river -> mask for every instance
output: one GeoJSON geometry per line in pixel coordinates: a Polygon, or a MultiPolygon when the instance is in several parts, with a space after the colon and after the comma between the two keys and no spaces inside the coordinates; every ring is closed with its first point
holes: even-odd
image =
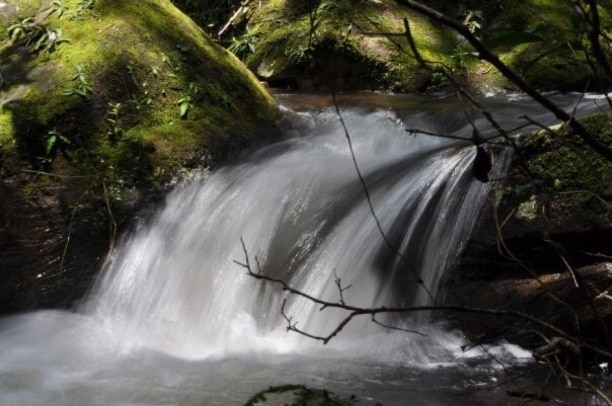
{"type": "MultiPolygon", "coordinates": [[[[495,182],[481,183],[470,174],[476,150],[470,140],[475,126],[483,138],[495,134],[483,117],[452,97],[427,98],[370,94],[338,98],[354,152],[329,95],[279,95],[286,135],[280,141],[254,149],[213,173],[195,172],[171,193],[155,217],[123,236],[108,268],[104,270],[88,298],[75,311],[41,311],[0,319],[0,405],[241,405],[257,392],[274,385],[299,384],[330,391],[341,397],[355,396],[354,405],[515,405],[521,401],[505,395],[507,390],[537,392],[545,373],[525,374],[537,369],[528,351],[504,342],[471,348],[465,335],[426,313],[381,317],[379,321],[411,332],[383,328],[364,316],[355,319],[327,344],[287,330],[288,322],[311,335],[326,335],[347,316],[343,311],[328,309],[249,276],[241,265],[249,258],[252,268],[317,298],[359,306],[423,306],[436,304],[444,278],[463,248],[495,182]],[[407,128],[459,137],[467,141],[406,132],[407,128]],[[358,178],[354,158],[364,181],[358,178]]],[[[505,129],[526,123],[519,117],[527,111],[532,119],[552,123],[550,117],[527,100],[516,96],[484,100],[505,129]]],[[[557,387],[548,393],[561,404],[596,404],[589,396],[566,392],[557,387]]],[[[511,155],[509,147],[497,147],[493,178],[501,177],[511,155]]],[[[597,108],[595,97],[589,97],[581,109],[588,112],[597,108]]],[[[569,108],[578,96],[558,96],[569,108]]],[[[288,399],[274,396],[268,404],[283,404],[288,399]]]]}

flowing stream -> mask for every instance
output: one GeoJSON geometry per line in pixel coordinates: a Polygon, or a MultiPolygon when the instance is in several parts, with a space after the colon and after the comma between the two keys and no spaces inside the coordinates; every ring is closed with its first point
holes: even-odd
{"type": "MultiPolygon", "coordinates": [[[[507,343],[463,350],[467,341],[460,333],[428,320],[427,313],[377,318],[379,322],[414,330],[409,332],[384,329],[366,316],[355,318],[328,345],[288,330],[286,317],[310,335],[327,336],[347,315],[284,292],[278,285],[253,279],[239,263],[249,260],[253,270],[283,281],[311,296],[361,307],[434,305],[442,281],[466,243],[493,184],[477,182],[470,172],[476,149],[467,142],[406,133],[407,127],[471,138],[473,121],[483,136],[494,134],[484,120],[454,100],[372,95],[341,99],[342,113],[370,199],[370,204],[355,168],[342,125],[328,97],[278,95],[284,106],[285,138],[259,148],[211,174],[195,173],[171,193],[155,217],[124,237],[111,262],[80,309],[74,312],[41,311],[0,320],[0,405],[239,405],[267,386],[293,383],[328,389],[342,396],[355,395],[361,405],[495,405],[516,404],[494,386],[532,360],[528,352],[507,343]]],[[[551,121],[525,100],[491,100],[486,101],[505,128],[518,126],[526,106],[532,119],[551,121]]],[[[510,159],[509,148],[497,150],[494,177],[499,176],[510,159]]]]}

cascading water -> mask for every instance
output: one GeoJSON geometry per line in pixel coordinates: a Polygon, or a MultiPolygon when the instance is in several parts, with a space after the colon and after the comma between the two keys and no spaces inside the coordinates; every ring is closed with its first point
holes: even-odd
{"type": "MultiPolygon", "coordinates": [[[[165,208],[150,226],[133,236],[118,253],[86,312],[101,320],[121,327],[128,340],[184,357],[200,357],[243,350],[246,331],[254,339],[284,330],[286,323],[279,311],[284,296],[249,276],[233,261],[245,259],[240,242],[244,240],[250,255],[257,257],[264,273],[283,280],[305,293],[331,301],[337,300],[339,293],[334,281],[336,277],[352,287],[344,293],[347,303],[364,307],[393,304],[398,300],[405,304],[427,304],[429,294],[435,294],[440,275],[466,239],[487,193],[488,186],[472,180],[470,170],[475,148],[449,148],[448,143],[423,137],[407,137],[404,124],[391,112],[382,110],[365,115],[347,111],[356,152],[380,223],[411,263],[400,260],[385,244],[367,204],[363,188],[356,175],[341,127],[331,110],[319,114],[316,134],[297,136],[259,151],[245,162],[224,168],[203,182],[193,182],[171,195],[165,208]],[[426,287],[415,282],[416,271],[426,287]]],[[[289,295],[286,310],[312,334],[325,334],[341,321],[342,312],[319,312],[316,304],[289,295]]],[[[371,325],[370,320],[355,321],[351,327],[354,333],[360,334],[371,325]]]]}
{"type": "MultiPolygon", "coordinates": [[[[331,107],[304,113],[287,112],[293,125],[285,140],[260,149],[204,179],[195,177],[173,191],[158,216],[126,237],[80,313],[42,312],[6,319],[0,323],[0,403],[25,405],[134,404],[241,404],[251,394],[271,384],[291,382],[312,384],[351,393],[372,394],[390,404],[404,404],[405,390],[412,391],[412,404],[450,404],[421,388],[415,374],[434,365],[455,366],[484,356],[482,349],[463,353],[461,336],[415,320],[407,321],[428,337],[383,329],[366,318],[353,320],[328,346],[286,330],[287,323],[279,311],[283,300],[287,300],[285,310],[303,330],[325,336],[345,317],[341,312],[321,309],[312,303],[250,277],[235,261],[245,261],[241,238],[252,262],[257,258],[262,271],[310,295],[332,301],[340,300],[336,279],[341,280],[344,300],[353,306],[431,305],[443,274],[460,252],[486,199],[490,186],[474,180],[470,171],[475,149],[467,143],[405,133],[410,126],[468,137],[472,132],[457,104],[428,104],[408,98],[401,110],[355,107],[343,111],[373,208],[389,243],[408,260],[400,259],[382,238],[354,167],[341,124],[331,107]]],[[[499,360],[515,360],[528,354],[505,345],[487,349],[499,360]]],[[[454,373],[435,373],[440,385],[456,389],[454,373]]],[[[498,156],[498,167],[505,166],[505,153],[498,156]]],[[[497,368],[485,361],[485,370],[497,368]]]]}

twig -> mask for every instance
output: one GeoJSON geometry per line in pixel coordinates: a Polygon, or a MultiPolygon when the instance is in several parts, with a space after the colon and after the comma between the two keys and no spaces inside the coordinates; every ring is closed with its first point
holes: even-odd
{"type": "Polygon", "coordinates": [[[578,330],[580,330],[579,318],[575,310],[567,303],[554,294],[550,289],[539,277],[533,270],[517,257],[514,254],[507,245],[504,237],[501,231],[499,219],[498,207],[496,205],[493,210],[494,222],[496,228],[498,248],[502,249],[509,258],[516,263],[523,269],[537,282],[539,286],[545,290],[545,293],[555,301],[565,307],[573,316],[575,325],[578,330]]]}
{"type": "Polygon", "coordinates": [[[522,391],[513,391],[510,390],[506,391],[507,396],[511,397],[515,397],[523,399],[538,400],[544,402],[550,402],[551,399],[547,396],[541,394],[535,393],[529,393],[522,391]]]}
{"type": "Polygon", "coordinates": [[[76,178],[74,179],[83,178],[90,178],[94,176],[95,175],[61,175],[47,172],[34,170],[22,169],[22,172],[26,173],[30,173],[38,175],[42,175],[60,178],[76,178]]]}
{"type": "Polygon", "coordinates": [[[471,140],[470,139],[458,136],[453,136],[453,135],[431,132],[423,130],[410,128],[405,130],[407,132],[411,135],[416,135],[421,134],[434,137],[449,139],[467,142],[471,142],[471,140]]]}
{"type": "Polygon", "coordinates": [[[342,287],[342,285],[341,278],[337,276],[336,269],[334,269],[334,281],[339,293],[340,301],[341,304],[345,304],[344,293],[344,292],[352,287],[352,285],[349,285],[345,287],[342,287]]]}
{"type": "Polygon", "coordinates": [[[567,371],[565,372],[569,377],[578,381],[582,383],[587,386],[605,402],[607,406],[612,406],[612,399],[607,395],[603,391],[588,380],[581,376],[578,376],[567,371]]]}
{"type": "Polygon", "coordinates": [[[101,269],[104,269],[109,262],[111,258],[114,251],[116,235],[117,231],[117,224],[114,218],[112,211],[111,205],[105,180],[103,178],[102,183],[106,207],[109,218],[109,244],[106,257],[102,265],[101,269]]]}
{"type": "Polygon", "coordinates": [[[377,325],[386,329],[398,331],[405,332],[422,336],[423,337],[427,337],[428,335],[421,332],[417,330],[394,326],[382,323],[376,319],[375,315],[372,315],[371,320],[373,323],[377,325]]]}
{"type": "Polygon", "coordinates": [[[505,77],[526,93],[534,100],[554,114],[556,118],[569,124],[576,134],[581,138],[596,152],[609,161],[612,161],[612,149],[597,139],[578,121],[529,84],[506,65],[494,54],[466,27],[462,24],[435,10],[417,1],[411,0],[394,0],[399,4],[418,12],[450,28],[467,40],[474,48],[478,53],[479,58],[483,59],[491,64],[505,77]]]}
{"type": "MultiPolygon", "coordinates": [[[[438,64],[442,66],[441,72],[447,80],[451,82],[457,91],[458,96],[467,100],[471,108],[476,109],[491,125],[498,133],[498,135],[505,139],[513,148],[517,156],[519,165],[530,175],[531,171],[522,158],[519,147],[508,131],[504,130],[503,128],[493,117],[455,78],[448,67],[441,63],[438,64]]],[[[421,66],[426,69],[431,70],[426,60],[423,58],[418,49],[411,31],[408,19],[404,18],[403,21],[406,39],[409,43],[410,49],[421,66]]],[[[468,118],[474,130],[475,135],[478,131],[471,117],[468,118]]],[[[482,141],[479,137],[474,137],[473,142],[476,144],[482,141]]]]}
{"type": "MultiPolygon", "coordinates": [[[[327,301],[311,295],[293,287],[283,280],[265,275],[260,269],[253,270],[250,264],[248,252],[242,237],[241,242],[245,257],[244,263],[234,260],[236,264],[246,269],[248,275],[257,279],[277,284],[285,291],[296,296],[304,298],[320,306],[320,311],[329,308],[342,309],[349,313],[330,334],[323,336],[312,335],[297,328],[297,323],[293,323],[292,318],[285,314],[282,314],[289,323],[288,330],[297,332],[311,338],[323,341],[325,344],[340,333],[355,316],[366,315],[374,316],[378,314],[427,312],[432,311],[449,311],[513,317],[529,321],[542,327],[573,343],[574,338],[549,322],[519,311],[479,308],[456,305],[439,305],[396,307],[383,307],[366,308],[327,301]]],[[[585,348],[596,349],[600,353],[612,356],[612,354],[597,347],[586,344],[582,344],[585,348]]]]}
{"type": "Polygon", "coordinates": [[[216,36],[221,37],[224,33],[227,30],[242,11],[252,0],[244,0],[240,5],[240,6],[226,23],[220,30],[216,36]]]}

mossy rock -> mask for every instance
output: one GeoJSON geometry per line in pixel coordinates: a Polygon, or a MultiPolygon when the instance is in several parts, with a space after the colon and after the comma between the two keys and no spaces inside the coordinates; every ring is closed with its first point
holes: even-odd
{"type": "MultiPolygon", "coordinates": [[[[23,280],[35,272],[33,293],[38,305],[58,304],[57,295],[41,300],[41,291],[54,291],[44,281],[72,272],[71,280],[96,270],[103,258],[109,234],[131,223],[139,209],[159,199],[168,186],[190,168],[212,164],[259,138],[277,134],[276,122],[278,110],[275,100],[234,55],[217,45],[194,23],[167,0],[124,1],[120,0],[23,0],[0,7],[0,23],[5,33],[0,42],[0,196],[7,203],[0,206],[0,252],[11,252],[11,258],[0,255],[1,278],[12,272],[16,285],[14,291],[23,290],[23,280]],[[86,236],[84,241],[74,240],[76,234],[86,236]],[[28,229],[27,222],[37,225],[37,230],[28,229]],[[64,249],[44,250],[47,245],[64,249]],[[84,258],[79,249],[94,257],[84,258]]],[[[18,293],[11,301],[0,294],[0,311],[19,308],[18,293]]],[[[83,292],[82,286],[71,297],[83,292]]]]}
{"type": "Polygon", "coordinates": [[[408,19],[417,45],[424,58],[428,60],[450,64],[454,63],[450,57],[457,45],[456,36],[448,30],[390,0],[370,1],[335,1],[327,0],[309,3],[286,0],[271,0],[262,4],[261,8],[254,7],[244,35],[235,39],[230,46],[262,80],[266,80],[273,86],[290,87],[312,90],[320,90],[334,88],[338,90],[376,90],[417,91],[427,87],[431,78],[431,72],[421,67],[410,50],[405,34],[403,19],[408,19]]]}
{"type": "MultiPolygon", "coordinates": [[[[609,84],[601,83],[591,69],[587,56],[591,48],[586,35],[588,29],[584,21],[571,3],[552,0],[508,0],[499,15],[488,28],[493,30],[503,28],[515,33],[515,35],[507,35],[507,41],[498,41],[492,46],[492,50],[499,55],[500,59],[533,86],[542,90],[570,90],[583,91],[588,85],[592,89],[605,89],[609,84]],[[522,32],[540,39],[533,42],[513,43],[520,36],[522,32]]],[[[499,87],[514,88],[514,86],[494,71],[488,70],[484,64],[474,71],[482,73],[486,71],[488,74],[476,79],[482,83],[488,83],[499,87]]],[[[612,0],[599,1],[599,8],[602,30],[608,33],[612,27],[612,0]]],[[[608,52],[608,58],[612,57],[612,49],[604,47],[604,52],[608,52]]],[[[486,41],[487,29],[482,34],[486,41]]]]}
{"type": "MultiPolygon", "coordinates": [[[[542,230],[550,233],[565,234],[591,230],[612,229],[612,164],[589,148],[573,131],[564,125],[553,131],[538,131],[526,137],[521,147],[521,153],[508,177],[506,202],[509,206],[517,207],[516,220],[523,230],[542,230]]],[[[605,145],[612,146],[612,114],[597,113],[580,120],[588,131],[597,139],[605,145]]]]}

